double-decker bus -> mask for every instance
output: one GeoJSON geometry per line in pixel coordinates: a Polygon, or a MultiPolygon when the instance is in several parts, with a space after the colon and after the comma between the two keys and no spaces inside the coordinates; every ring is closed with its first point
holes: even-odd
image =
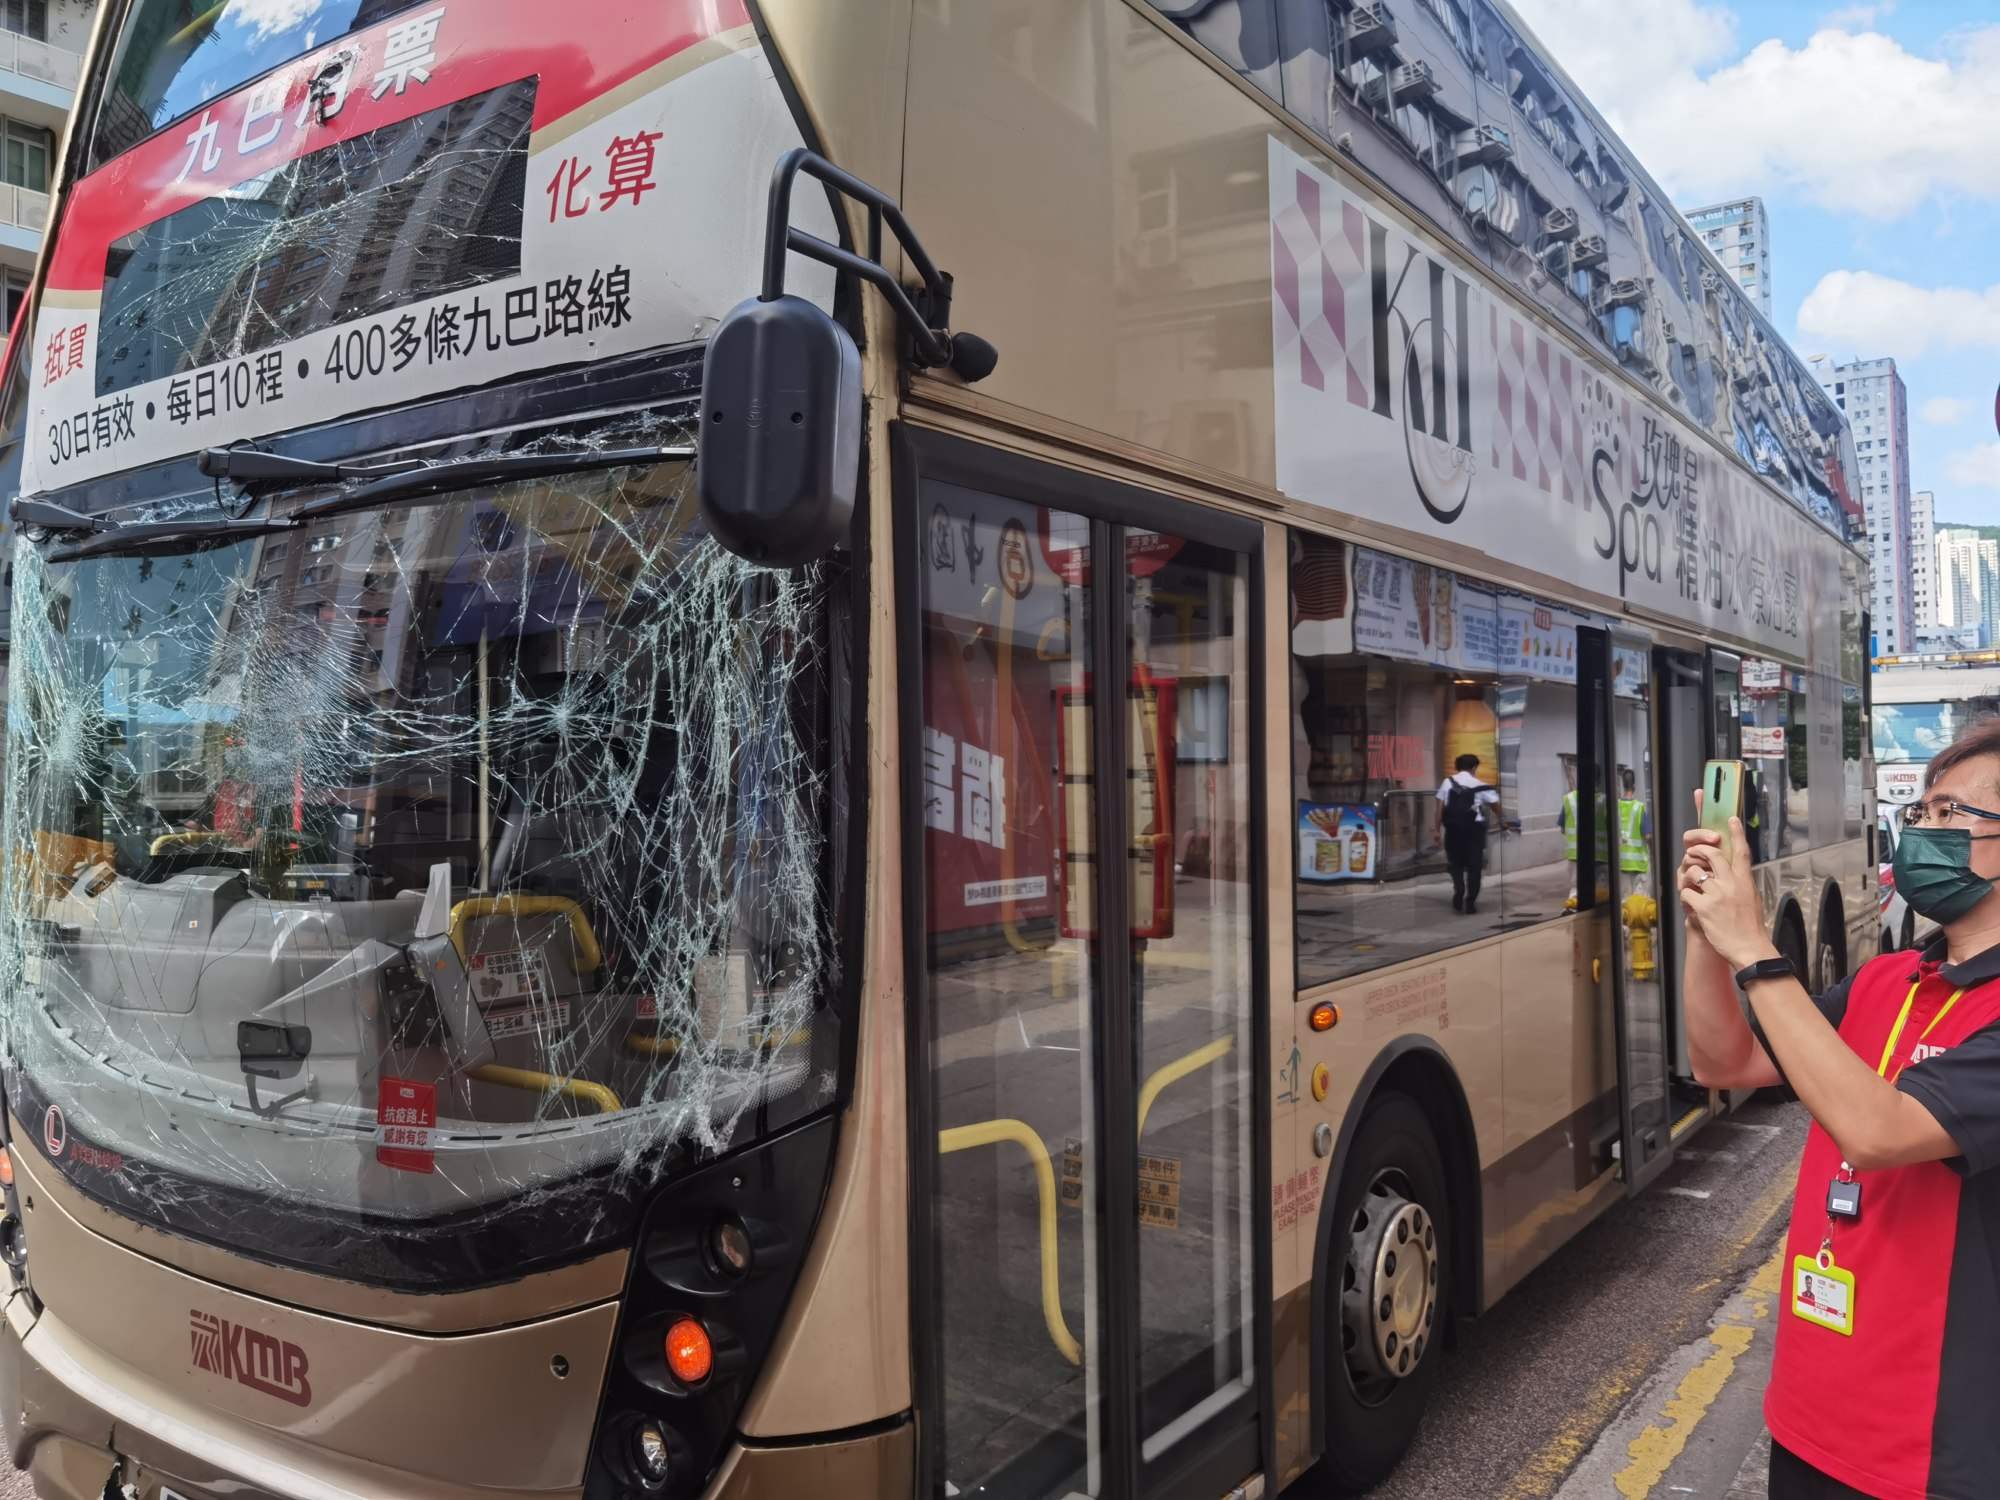
{"type": "Polygon", "coordinates": [[[103,0],[11,383],[26,393],[13,559],[4,838],[5,1156],[0,1411],[12,1455],[46,1498],[1218,1496],[1365,1487],[1411,1443],[1455,1329],[1660,1170],[1724,1100],[1691,1085],[1675,1015],[1674,852],[1705,757],[1750,761],[1759,873],[1777,941],[1826,983],[1871,949],[1861,558],[1844,542],[1850,443],[1839,413],[1515,17],[1487,0],[1288,7],[1261,0],[575,0],[103,0]],[[1481,840],[1439,793],[1463,757],[1487,790],[1481,840]]]}

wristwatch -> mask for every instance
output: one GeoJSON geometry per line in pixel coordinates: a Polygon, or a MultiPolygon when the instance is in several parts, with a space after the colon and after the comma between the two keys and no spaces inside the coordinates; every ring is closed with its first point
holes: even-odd
{"type": "Polygon", "coordinates": [[[1798,977],[1798,971],[1791,958],[1782,955],[1758,961],[1736,972],[1734,977],[1737,985],[1744,989],[1756,981],[1785,977],[1798,977]]]}

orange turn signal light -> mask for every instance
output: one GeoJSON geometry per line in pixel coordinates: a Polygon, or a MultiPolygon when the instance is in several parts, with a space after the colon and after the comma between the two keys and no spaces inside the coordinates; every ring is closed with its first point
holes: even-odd
{"type": "Polygon", "coordinates": [[[1322,1032],[1332,1029],[1341,1020],[1341,1011],[1339,1007],[1330,1003],[1322,1003],[1315,1006],[1310,1013],[1310,1026],[1313,1031],[1322,1032]]]}
{"type": "Polygon", "coordinates": [[[11,1188],[14,1184],[14,1170],[10,1153],[4,1148],[0,1148],[0,1186],[11,1188]]]}
{"type": "Polygon", "coordinates": [[[713,1368],[714,1352],[711,1338],[704,1326],[693,1317],[681,1317],[669,1326],[664,1339],[664,1352],[669,1369],[676,1379],[687,1385],[697,1385],[707,1379],[713,1368]]]}

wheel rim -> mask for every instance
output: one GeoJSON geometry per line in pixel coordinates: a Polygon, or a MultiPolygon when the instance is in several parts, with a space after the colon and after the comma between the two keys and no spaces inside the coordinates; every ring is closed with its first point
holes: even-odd
{"type": "Polygon", "coordinates": [[[1438,1246],[1435,1220],[1400,1172],[1380,1172],[1361,1197],[1350,1223],[1347,1258],[1342,1269],[1342,1339],[1347,1369],[1357,1395],[1369,1405],[1382,1401],[1421,1366],[1433,1333],[1438,1301],[1438,1246]]]}
{"type": "Polygon", "coordinates": [[[1829,987],[1838,981],[1837,969],[1839,964],[1838,955],[1832,943],[1824,942],[1819,947],[1817,958],[1818,967],[1817,980],[1819,988],[1829,987]]]}

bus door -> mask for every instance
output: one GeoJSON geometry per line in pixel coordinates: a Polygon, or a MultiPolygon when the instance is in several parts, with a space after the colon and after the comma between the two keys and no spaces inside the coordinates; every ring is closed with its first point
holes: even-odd
{"type": "Polygon", "coordinates": [[[1701,655],[1661,647],[1654,655],[1658,723],[1657,738],[1660,755],[1657,778],[1659,795],[1653,810],[1657,833],[1653,848],[1656,888],[1661,894],[1662,981],[1667,998],[1666,1009],[1672,1041],[1672,1076],[1677,1080],[1693,1082],[1692,1065],[1676,1002],[1685,960],[1686,926],[1674,896],[1674,882],[1684,835],[1696,822],[1693,795],[1709,752],[1706,662],[1701,655]]]}
{"type": "Polygon", "coordinates": [[[1712,649],[1708,652],[1707,675],[1710,710],[1708,720],[1709,750],[1706,758],[1738,759],[1742,757],[1741,714],[1741,658],[1734,653],[1712,649]]]}
{"type": "Polygon", "coordinates": [[[1256,677],[1261,526],[953,439],[905,433],[900,537],[901,656],[913,1102],[913,1330],[924,1497],[1218,1496],[1264,1468],[1261,1319],[1269,1301],[1267,1098],[1257,1039],[1267,1026],[1256,677]]]}
{"type": "Polygon", "coordinates": [[[1621,1170],[1630,1194],[1666,1169],[1672,1156],[1668,1054],[1667,994],[1659,961],[1661,883],[1656,868],[1657,803],[1652,748],[1653,669],[1651,641],[1622,631],[1585,628],[1578,631],[1579,683],[1579,907],[1601,913],[1597,951],[1609,956],[1597,969],[1603,1002],[1612,1015],[1618,1084],[1621,1170]]]}

